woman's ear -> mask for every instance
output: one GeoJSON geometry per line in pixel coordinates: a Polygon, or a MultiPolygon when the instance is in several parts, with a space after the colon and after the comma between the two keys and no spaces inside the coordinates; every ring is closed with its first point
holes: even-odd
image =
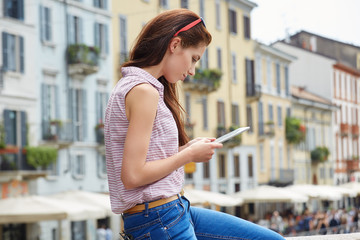
{"type": "Polygon", "coordinates": [[[181,39],[182,38],[176,37],[172,39],[169,45],[169,49],[172,54],[176,49],[177,47],[178,49],[181,45],[181,39]]]}

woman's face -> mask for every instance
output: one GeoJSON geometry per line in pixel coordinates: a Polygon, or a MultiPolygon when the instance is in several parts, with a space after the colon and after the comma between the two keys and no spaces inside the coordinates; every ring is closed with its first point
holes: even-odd
{"type": "Polygon", "coordinates": [[[181,44],[179,44],[171,50],[174,51],[170,55],[165,64],[164,71],[164,76],[167,80],[167,81],[171,83],[175,83],[180,80],[183,81],[189,75],[195,75],[195,65],[197,61],[199,61],[205,50],[206,46],[202,44],[196,47],[191,47],[185,48],[181,47],[181,44]]]}

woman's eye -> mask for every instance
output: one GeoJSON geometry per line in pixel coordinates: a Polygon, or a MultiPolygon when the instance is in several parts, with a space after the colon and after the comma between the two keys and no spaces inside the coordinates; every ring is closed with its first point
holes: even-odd
{"type": "Polygon", "coordinates": [[[197,59],[193,58],[192,59],[193,62],[197,62],[197,59]]]}

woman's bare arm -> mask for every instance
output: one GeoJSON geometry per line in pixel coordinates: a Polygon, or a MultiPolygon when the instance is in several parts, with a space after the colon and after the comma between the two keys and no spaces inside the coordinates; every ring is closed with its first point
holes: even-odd
{"type": "Polygon", "coordinates": [[[149,144],[153,125],[156,114],[159,97],[158,91],[148,84],[142,84],[133,88],[128,94],[126,98],[126,111],[129,122],[127,136],[125,142],[121,178],[125,188],[130,189],[146,185],[154,182],[164,177],[185,164],[193,161],[202,162],[210,160],[214,152],[214,148],[221,148],[222,144],[212,142],[211,139],[202,139],[197,141],[182,151],[166,159],[161,159],[154,161],[146,162],[146,155],[148,151],[149,144]]]}

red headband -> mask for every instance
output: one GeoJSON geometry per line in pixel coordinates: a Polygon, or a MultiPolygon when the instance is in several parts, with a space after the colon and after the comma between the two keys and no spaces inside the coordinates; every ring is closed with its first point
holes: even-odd
{"type": "Polygon", "coordinates": [[[182,28],[174,34],[174,37],[178,35],[181,32],[186,31],[190,29],[199,23],[202,22],[204,25],[205,27],[205,24],[202,18],[200,18],[194,21],[182,28]]]}

